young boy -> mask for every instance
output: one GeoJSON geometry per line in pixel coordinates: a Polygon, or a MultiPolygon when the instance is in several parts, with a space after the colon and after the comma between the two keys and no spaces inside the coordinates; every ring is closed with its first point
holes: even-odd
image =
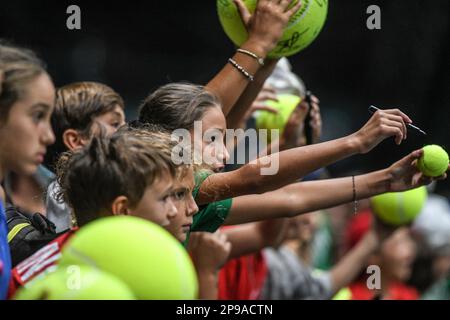
{"type": "MultiPolygon", "coordinates": [[[[133,215],[153,222],[162,226],[167,227],[176,216],[178,211],[174,203],[174,182],[186,168],[184,165],[176,165],[171,159],[174,143],[167,134],[143,130],[128,129],[124,128],[109,138],[96,137],[85,147],[69,155],[62,157],[58,166],[58,173],[61,189],[60,194],[72,209],[79,227],[101,217],[113,215],[133,215]]],[[[57,239],[17,266],[13,273],[16,286],[25,284],[37,275],[47,271],[51,271],[59,257],[59,252],[74,230],[72,230],[61,239],[57,239]]],[[[214,254],[226,255],[229,249],[224,238],[207,239],[217,250],[214,254]]]]}
{"type": "Polygon", "coordinates": [[[172,144],[169,139],[162,139],[162,135],[158,136],[151,132],[139,130],[130,130],[124,129],[109,138],[94,137],[89,145],[61,160],[58,170],[58,180],[61,186],[61,194],[66,202],[72,209],[77,222],[77,226],[81,227],[90,222],[103,216],[118,215],[134,215],[153,222],[163,226],[169,225],[171,219],[176,216],[177,211],[172,198],[174,182],[182,166],[174,163],[171,158],[172,144]]]}
{"type": "MultiPolygon", "coordinates": [[[[55,171],[55,166],[58,159],[62,153],[79,149],[87,144],[93,136],[103,130],[107,136],[112,134],[120,127],[125,124],[124,103],[120,95],[111,88],[103,84],[94,82],[80,82],[66,85],[58,89],[56,93],[56,102],[55,109],[52,116],[52,125],[56,138],[55,144],[50,147],[45,160],[45,163],[48,168],[55,171]]],[[[58,183],[55,181],[49,185],[46,200],[47,214],[47,218],[56,225],[56,231],[59,232],[66,230],[71,227],[71,220],[70,211],[65,203],[59,202],[55,199],[59,189],[58,183]]]]}

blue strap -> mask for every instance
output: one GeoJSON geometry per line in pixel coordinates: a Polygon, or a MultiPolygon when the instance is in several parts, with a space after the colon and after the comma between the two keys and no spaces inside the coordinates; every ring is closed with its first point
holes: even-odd
{"type": "Polygon", "coordinates": [[[11,260],[9,248],[7,240],[8,229],[3,205],[2,201],[0,201],[0,300],[6,299],[10,279],[11,269],[11,260]]]}

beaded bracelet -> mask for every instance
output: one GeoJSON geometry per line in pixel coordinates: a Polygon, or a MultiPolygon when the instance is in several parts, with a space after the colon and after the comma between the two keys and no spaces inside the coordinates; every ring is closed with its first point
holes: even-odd
{"type": "Polygon", "coordinates": [[[264,66],[264,59],[260,57],[256,54],[250,51],[243,49],[240,48],[236,51],[245,54],[252,57],[257,60],[258,64],[262,66],[264,66]]]}
{"type": "Polygon", "coordinates": [[[245,77],[249,79],[249,81],[254,81],[254,76],[252,75],[248,72],[240,65],[234,60],[231,57],[230,59],[229,57],[228,62],[232,65],[244,75],[245,77]]]}

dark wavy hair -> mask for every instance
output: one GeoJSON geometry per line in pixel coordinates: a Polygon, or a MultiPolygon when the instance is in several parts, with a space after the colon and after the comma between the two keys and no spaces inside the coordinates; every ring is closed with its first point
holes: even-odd
{"type": "Polygon", "coordinates": [[[194,122],[202,119],[205,112],[210,108],[220,106],[221,104],[218,98],[212,93],[206,90],[204,86],[196,85],[188,83],[171,83],[161,87],[151,94],[144,100],[139,109],[139,121],[143,123],[154,124],[161,126],[168,131],[172,131],[178,129],[190,129],[194,127],[194,122]]]}

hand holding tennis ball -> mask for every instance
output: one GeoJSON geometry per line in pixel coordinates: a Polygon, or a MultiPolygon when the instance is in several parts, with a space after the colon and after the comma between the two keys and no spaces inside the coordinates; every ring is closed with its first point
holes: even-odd
{"type": "Polygon", "coordinates": [[[443,175],[449,168],[449,157],[446,151],[441,147],[437,145],[428,145],[423,148],[423,155],[419,159],[417,163],[418,169],[425,175],[429,177],[438,177],[443,175]]]}
{"type": "Polygon", "coordinates": [[[254,40],[264,48],[269,58],[279,58],[285,56],[290,56],[302,50],[312,43],[320,32],[325,22],[327,14],[328,4],[327,0],[318,1],[308,0],[285,0],[279,1],[257,0],[217,0],[217,6],[220,21],[224,30],[227,35],[236,45],[240,46],[247,40],[254,40]]]}
{"type": "Polygon", "coordinates": [[[388,177],[387,186],[387,191],[384,187],[380,192],[400,192],[416,188],[430,183],[434,180],[441,180],[446,178],[445,174],[435,177],[429,177],[423,174],[418,168],[417,164],[424,153],[424,149],[419,149],[414,151],[402,159],[396,162],[386,169],[386,173],[388,177]]]}

